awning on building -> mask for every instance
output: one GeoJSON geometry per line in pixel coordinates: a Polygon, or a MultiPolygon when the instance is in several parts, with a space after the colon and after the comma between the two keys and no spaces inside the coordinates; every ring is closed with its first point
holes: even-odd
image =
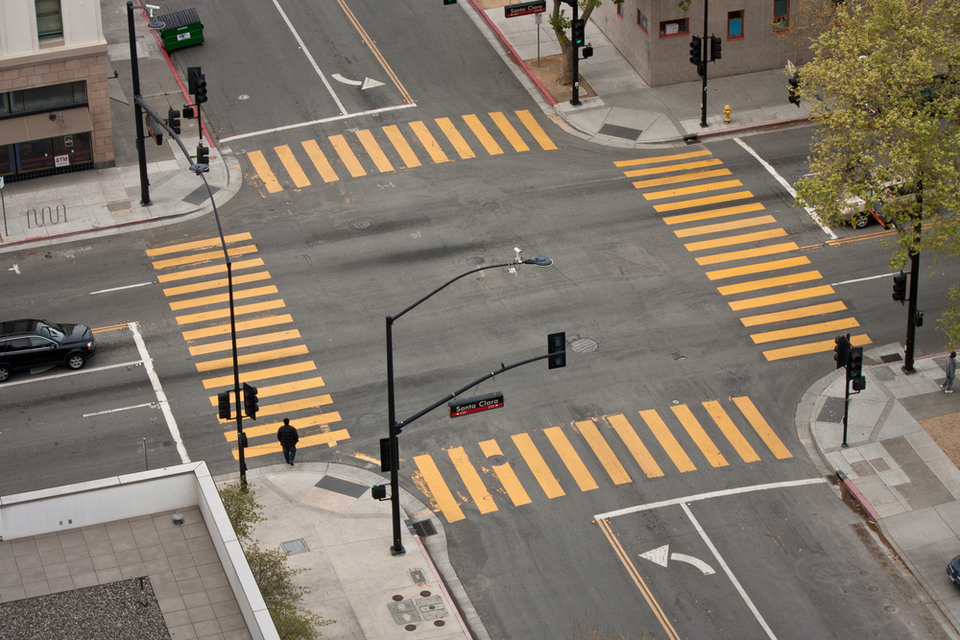
{"type": "Polygon", "coordinates": [[[0,145],[4,145],[63,136],[92,131],[93,127],[88,107],[80,107],[71,109],[46,113],[29,115],[17,118],[8,118],[0,120],[0,145]],[[51,119],[52,114],[55,118],[51,119]]]}

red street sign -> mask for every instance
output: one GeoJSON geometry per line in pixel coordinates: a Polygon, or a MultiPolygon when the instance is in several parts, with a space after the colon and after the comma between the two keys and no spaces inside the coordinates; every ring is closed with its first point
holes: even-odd
{"type": "Polygon", "coordinates": [[[503,407],[504,403],[503,393],[495,392],[485,395],[459,400],[450,401],[448,405],[451,418],[503,407]]]}
{"type": "Polygon", "coordinates": [[[535,0],[535,1],[511,5],[507,5],[504,7],[505,15],[508,18],[522,15],[545,12],[546,10],[546,0],[535,0]]]}

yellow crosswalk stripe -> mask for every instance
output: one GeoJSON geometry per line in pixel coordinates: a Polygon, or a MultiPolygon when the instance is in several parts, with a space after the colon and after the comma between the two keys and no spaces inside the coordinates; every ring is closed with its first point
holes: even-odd
{"type": "Polygon", "coordinates": [[[672,172],[687,171],[712,166],[721,165],[723,161],[715,159],[704,160],[650,168],[627,171],[623,172],[626,177],[638,177],[672,172]]]}
{"type": "Polygon", "coordinates": [[[488,114],[504,136],[511,144],[516,152],[522,152],[529,151],[529,147],[522,139],[519,134],[502,112],[489,112],[488,114]]]}
{"type": "Polygon", "coordinates": [[[836,301],[832,302],[802,307],[790,310],[745,317],[740,319],[743,325],[748,327],[775,323],[827,314],[846,310],[847,308],[842,301],[836,301]]]}
{"type": "MultiPolygon", "coordinates": [[[[260,404],[257,415],[258,419],[268,416],[282,414],[287,414],[299,411],[318,409],[323,406],[332,404],[332,398],[328,393],[320,396],[316,396],[298,399],[285,402],[268,404],[260,404]]],[[[234,422],[234,419],[222,419],[218,418],[219,424],[226,424],[234,422]]],[[[260,390],[258,387],[258,398],[260,395],[260,390]]]]}
{"type": "Polygon", "coordinates": [[[728,286],[718,287],[718,291],[723,295],[730,295],[754,291],[822,279],[821,274],[817,271],[808,271],[793,274],[750,281],[728,286]]]}
{"type": "Polygon", "coordinates": [[[388,125],[383,127],[384,132],[394,147],[407,169],[421,166],[421,163],[407,141],[403,136],[397,125],[388,125]]]}
{"type": "Polygon", "coordinates": [[[635,430],[623,414],[615,414],[604,418],[617,433],[640,467],[648,478],[655,478],[664,476],[663,472],[639,437],[635,430]]]}
{"type": "MultiPolygon", "coordinates": [[[[224,256],[223,252],[218,250],[209,252],[199,253],[163,260],[157,260],[152,263],[155,270],[160,270],[215,260],[223,260],[224,256]]],[[[231,257],[235,257],[258,252],[256,245],[246,245],[239,247],[228,247],[227,254],[231,257]]]]}
{"type": "MultiPolygon", "coordinates": [[[[275,332],[247,337],[237,339],[237,347],[242,348],[264,344],[271,344],[283,341],[295,339],[302,337],[297,329],[287,331],[275,332]]],[[[232,340],[227,340],[197,346],[189,347],[190,356],[204,355],[221,351],[230,351],[232,348],[232,340]]]]}
{"type": "MultiPolygon", "coordinates": [[[[170,297],[211,290],[212,289],[226,288],[230,285],[227,278],[202,282],[163,289],[164,296],[170,297]]],[[[271,279],[269,272],[262,271],[260,272],[232,276],[233,284],[245,284],[258,281],[271,279]]]]}
{"type": "MultiPolygon", "coordinates": [[[[240,378],[242,382],[254,382],[260,380],[270,379],[284,375],[291,375],[316,370],[316,365],[312,360],[298,363],[246,372],[241,372],[240,378]]],[[[203,380],[203,385],[205,389],[220,387],[228,387],[233,385],[233,374],[230,375],[207,379],[203,380]]]]}
{"type": "Polygon", "coordinates": [[[462,159],[471,159],[476,157],[469,145],[453,124],[449,118],[437,118],[435,121],[452,145],[462,159]]]}
{"type": "MultiPolygon", "coordinates": [[[[214,304],[229,302],[229,293],[224,293],[190,299],[170,302],[170,308],[175,311],[214,304]]],[[[235,300],[240,300],[279,293],[277,287],[273,285],[248,289],[235,290],[233,296],[235,300]]]]}
{"type": "Polygon", "coordinates": [[[785,237],[788,233],[783,229],[772,229],[758,232],[729,236],[703,241],[685,244],[684,247],[691,252],[736,245],[752,243],[774,238],[785,237]]]}
{"type": "Polygon", "coordinates": [[[806,265],[810,264],[810,260],[805,256],[799,256],[790,258],[718,270],[705,272],[709,280],[716,280],[745,275],[749,275],[763,272],[783,269],[806,265]]]}
{"type": "Polygon", "coordinates": [[[281,162],[297,188],[307,187],[311,184],[296,159],[293,153],[288,145],[281,145],[273,148],[281,162]]]}
{"type": "Polygon", "coordinates": [[[556,150],[557,146],[552,141],[536,121],[528,110],[520,110],[515,112],[521,121],[543,150],[556,150]]]}
{"type": "Polygon", "coordinates": [[[747,463],[757,462],[761,459],[745,438],[724,410],[719,402],[715,401],[706,401],[702,403],[708,414],[740,456],[743,461],[747,463]]]}
{"type": "Polygon", "coordinates": [[[776,223],[776,219],[772,215],[767,215],[720,223],[679,229],[674,232],[677,237],[680,238],[717,233],[776,223]]]}
{"type": "MultiPolygon", "coordinates": [[[[325,386],[323,379],[318,376],[276,385],[258,387],[258,398],[268,398],[296,392],[318,388],[325,386]]],[[[214,407],[218,405],[218,399],[215,395],[209,397],[210,404],[214,407]]]]}
{"type": "Polygon", "coordinates": [[[328,140],[330,141],[340,159],[352,177],[359,177],[367,175],[367,173],[353,152],[343,135],[337,135],[329,136],[328,140]]]}
{"type": "Polygon", "coordinates": [[[261,181],[269,193],[275,193],[283,190],[269,166],[262,152],[257,150],[247,152],[248,161],[249,159],[261,181]]]}
{"type": "Polygon", "coordinates": [[[708,461],[714,468],[719,467],[728,466],[728,463],[724,457],[692,413],[686,405],[671,406],[672,411],[708,461]]]}
{"type": "Polygon", "coordinates": [[[755,344],[762,344],[787,339],[821,334],[834,331],[854,328],[860,326],[855,318],[851,317],[837,320],[772,331],[750,335],[755,344]]]}
{"type": "Polygon", "coordinates": [[[753,194],[749,191],[740,191],[737,192],[681,201],[670,203],[654,205],[654,210],[659,213],[703,206],[744,199],[753,198],[753,194]]]}
{"type": "Polygon", "coordinates": [[[327,183],[338,181],[339,179],[335,171],[315,140],[304,140],[301,144],[322,179],[327,183]]]}
{"type": "Polygon", "coordinates": [[[835,293],[831,286],[825,284],[824,286],[795,290],[783,293],[736,301],[728,303],[732,310],[741,310],[773,305],[827,295],[835,293]]]}
{"type": "Polygon", "coordinates": [[[696,213],[675,215],[663,217],[662,220],[669,225],[700,221],[751,212],[764,210],[765,207],[760,203],[752,203],[748,204],[709,210],[696,213]]]}
{"type": "Polygon", "coordinates": [[[409,122],[410,127],[421,143],[434,163],[439,163],[448,162],[449,160],[425,125],[422,121],[409,122]]]}
{"type": "Polygon", "coordinates": [[[395,170],[391,163],[380,147],[372,134],[369,130],[359,130],[356,134],[362,145],[373,161],[378,170],[382,173],[394,172],[395,170]]]}
{"type": "MultiPolygon", "coordinates": [[[[178,271],[173,273],[163,274],[156,275],[159,283],[170,282],[195,278],[222,273],[226,273],[226,264],[221,264],[194,269],[178,271]]],[[[252,268],[264,265],[263,260],[259,258],[255,258],[237,262],[232,264],[232,272],[235,273],[240,270],[245,269],[252,268]]]]}
{"type": "Polygon", "coordinates": [[[532,438],[527,434],[523,433],[512,436],[512,440],[548,499],[566,495],[559,483],[533,442],[532,438]]]}
{"type": "Polygon", "coordinates": [[[681,473],[696,470],[696,468],[679,443],[656,412],[652,410],[640,410],[639,414],[674,464],[681,473]]]}
{"type": "MultiPolygon", "coordinates": [[[[306,436],[302,436],[298,443],[298,449],[325,444],[332,446],[339,442],[349,439],[349,434],[345,429],[335,431],[306,436]]],[[[281,452],[281,446],[279,442],[272,442],[266,444],[251,446],[244,450],[245,459],[281,452]]],[[[239,453],[237,449],[233,449],[232,453],[236,461],[239,459],[239,453]]]]}
{"type": "MultiPolygon", "coordinates": [[[[829,352],[833,350],[836,343],[832,340],[814,342],[796,346],[764,351],[763,354],[768,361],[773,361],[786,358],[819,353],[829,352]]],[[[862,346],[873,343],[865,333],[857,336],[852,336],[850,340],[853,346],[862,346]]]]}
{"type": "Polygon", "coordinates": [[[668,176],[633,182],[633,186],[638,189],[675,184],[722,176],[731,175],[730,169],[716,169],[714,170],[686,173],[679,175],[668,176]]]}
{"type": "MultiPolygon", "coordinates": [[[[492,465],[492,469],[515,506],[522,506],[531,502],[529,496],[518,479],[509,462],[497,465],[492,465]]],[[[488,457],[502,454],[500,447],[494,440],[489,440],[478,443],[484,455],[488,457]]]]}
{"type": "Polygon", "coordinates": [[[673,189],[642,194],[646,200],[651,200],[669,198],[692,194],[738,187],[743,187],[742,183],[738,180],[730,180],[673,189]]]}
{"type": "Polygon", "coordinates": [[[649,158],[636,159],[621,161],[614,161],[615,167],[624,167],[675,161],[704,156],[711,155],[710,151],[704,150],[697,151],[649,158]]]}
{"type": "MultiPolygon", "coordinates": [[[[221,247],[222,243],[219,237],[203,239],[202,240],[163,246],[146,250],[146,254],[150,257],[155,257],[163,255],[168,255],[172,253],[179,253],[214,247],[221,247]]],[[[224,236],[224,243],[229,244],[252,240],[252,235],[248,232],[238,233],[224,236]]]]}
{"type": "Polygon", "coordinates": [[[620,463],[616,455],[601,434],[593,421],[576,421],[576,426],[614,483],[618,485],[633,482],[624,468],[620,463]]]}
{"type": "MultiPolygon", "coordinates": [[[[176,317],[177,323],[181,325],[186,324],[191,324],[230,317],[230,312],[229,308],[224,308],[219,310],[176,317]]],[[[284,300],[274,300],[250,305],[240,305],[234,307],[234,315],[237,316],[260,312],[285,307],[284,300]]]]}
{"type": "MultiPolygon", "coordinates": [[[[244,331],[275,325],[293,323],[292,316],[286,314],[278,316],[268,316],[235,323],[236,329],[238,333],[244,331]]],[[[182,332],[183,338],[189,342],[205,338],[230,334],[230,323],[226,323],[220,325],[182,332]]]]}
{"type": "Polygon", "coordinates": [[[766,246],[757,248],[699,257],[695,259],[697,263],[702,266],[759,257],[798,250],[798,246],[792,242],[766,246]]]}
{"type": "Polygon", "coordinates": [[[732,397],[731,399],[736,405],[744,416],[777,459],[782,459],[791,458],[792,455],[759,412],[749,397],[743,396],[741,397],[732,397]]]}
{"type": "Polygon", "coordinates": [[[599,488],[597,484],[559,426],[545,429],[544,432],[565,465],[583,492],[599,488]]]}
{"type": "MultiPolygon", "coordinates": [[[[304,345],[297,345],[292,347],[263,351],[248,354],[238,355],[237,362],[241,365],[253,364],[308,354],[308,348],[304,345]]],[[[227,369],[233,367],[233,357],[195,363],[198,371],[203,372],[214,371],[220,369],[227,369]]]]}
{"type": "Polygon", "coordinates": [[[481,514],[493,512],[498,510],[492,496],[488,491],[481,478],[466,453],[463,447],[454,447],[447,451],[451,460],[478,508],[481,514]]]}
{"type": "Polygon", "coordinates": [[[471,114],[462,116],[463,119],[481,143],[489,155],[497,155],[504,154],[502,150],[493,138],[484,127],[476,115],[471,114]]]}
{"type": "Polygon", "coordinates": [[[414,461],[438,509],[450,524],[464,519],[465,517],[457,501],[452,494],[443,479],[431,456],[427,455],[414,456],[414,461]]]}
{"type": "MultiPolygon", "coordinates": [[[[330,424],[341,421],[341,417],[338,411],[297,418],[296,427],[300,430],[304,430],[310,427],[324,427],[330,424]]],[[[249,438],[271,436],[273,441],[276,441],[276,434],[282,422],[256,424],[244,423],[244,431],[249,438]]],[[[237,442],[237,433],[235,429],[229,430],[223,432],[225,439],[229,442],[237,442]]],[[[304,438],[301,437],[297,447],[303,447],[304,438]]]]}

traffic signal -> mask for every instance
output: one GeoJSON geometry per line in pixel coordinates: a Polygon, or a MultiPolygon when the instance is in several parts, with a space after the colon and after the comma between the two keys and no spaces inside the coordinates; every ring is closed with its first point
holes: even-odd
{"type": "Polygon", "coordinates": [[[917,310],[915,310],[914,321],[914,325],[919,328],[923,326],[924,312],[917,310]]]}
{"type": "Polygon", "coordinates": [[[594,50],[591,43],[583,47],[583,59],[586,59],[592,57],[594,50]]]}
{"type": "Polygon", "coordinates": [[[548,334],[548,354],[550,354],[548,361],[548,369],[565,367],[566,363],[565,354],[565,332],[548,334]]]}
{"type": "Polygon", "coordinates": [[[902,270],[899,274],[894,276],[893,281],[893,301],[901,301],[902,305],[905,300],[906,292],[906,284],[907,276],[902,270]]]}
{"type": "Polygon", "coordinates": [[[788,86],[789,102],[800,107],[801,99],[799,93],[799,89],[800,75],[798,70],[788,79],[789,87],[788,86]]]}
{"type": "Polygon", "coordinates": [[[230,402],[230,391],[218,393],[218,398],[219,418],[224,419],[228,419],[231,417],[230,402]]]}
{"type": "Polygon", "coordinates": [[[257,388],[243,382],[244,408],[244,412],[250,419],[256,419],[256,414],[258,410],[258,392],[257,388]]]}
{"type": "Polygon", "coordinates": [[[198,165],[201,164],[209,166],[209,148],[199,143],[197,147],[196,158],[196,162],[198,165]]]}
{"type": "Polygon", "coordinates": [[[834,351],[834,358],[836,362],[836,368],[838,369],[846,366],[848,362],[848,352],[850,348],[850,344],[846,335],[836,336],[835,341],[836,345],[834,351]]]}
{"type": "Polygon", "coordinates": [[[712,36],[712,34],[710,38],[711,42],[711,61],[721,60],[721,54],[722,42],[720,37],[712,36]]]}
{"type": "Polygon", "coordinates": [[[195,91],[194,95],[196,104],[201,104],[207,101],[207,86],[204,74],[200,74],[196,77],[195,84],[195,91]]]}
{"type": "Polygon", "coordinates": [[[157,145],[162,145],[163,139],[163,129],[155,119],[151,115],[147,114],[145,120],[148,133],[155,141],[157,145]]]}
{"type": "Polygon", "coordinates": [[[690,62],[695,65],[700,66],[702,62],[702,39],[698,36],[693,36],[690,45],[690,62]]]}
{"type": "Polygon", "coordinates": [[[443,6],[455,4],[457,3],[457,0],[443,0],[443,6]]]}
{"type": "Polygon", "coordinates": [[[863,347],[850,347],[848,353],[848,363],[849,373],[851,378],[858,378],[862,376],[863,347]]]}
{"type": "Polygon", "coordinates": [[[175,134],[179,135],[181,132],[181,128],[180,111],[169,108],[168,111],[168,116],[167,123],[170,128],[175,134]]]}
{"type": "Polygon", "coordinates": [[[585,41],[585,21],[581,19],[572,20],[572,41],[575,48],[584,47],[585,41]]]}
{"type": "Polygon", "coordinates": [[[183,105],[182,112],[183,118],[188,119],[194,119],[195,115],[194,107],[189,105],[183,105]]]}
{"type": "Polygon", "coordinates": [[[197,91],[196,84],[197,77],[203,74],[202,73],[201,67],[188,67],[188,93],[191,95],[195,95],[197,91]]]}

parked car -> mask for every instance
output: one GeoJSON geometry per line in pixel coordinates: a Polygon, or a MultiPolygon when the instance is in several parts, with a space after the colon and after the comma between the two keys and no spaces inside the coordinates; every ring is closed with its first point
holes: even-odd
{"type": "Polygon", "coordinates": [[[950,561],[946,567],[946,571],[951,580],[956,584],[960,586],[960,556],[957,556],[950,561]]]}
{"type": "Polygon", "coordinates": [[[81,324],[59,324],[43,320],[28,319],[0,322],[0,384],[10,378],[14,371],[45,365],[62,364],[71,369],[80,369],[96,351],[96,344],[91,329],[81,324]]]}
{"type": "Polygon", "coordinates": [[[911,188],[902,186],[900,181],[886,183],[882,193],[876,197],[872,197],[870,204],[858,197],[852,197],[847,200],[843,215],[844,220],[852,224],[857,228],[865,228],[873,219],[885,229],[896,228],[895,223],[885,217],[883,209],[887,204],[895,201],[904,202],[915,198],[914,192],[911,188]]]}

